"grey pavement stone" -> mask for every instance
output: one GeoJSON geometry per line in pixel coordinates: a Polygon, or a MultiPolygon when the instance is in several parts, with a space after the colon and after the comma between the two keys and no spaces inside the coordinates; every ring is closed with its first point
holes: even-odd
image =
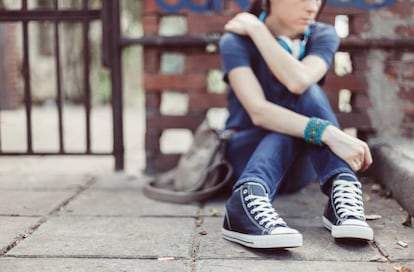
{"type": "Polygon", "coordinates": [[[98,259],[62,258],[7,258],[0,258],[0,271],[5,272],[40,272],[57,271],[80,272],[144,272],[150,271],[153,272],[163,272],[167,271],[180,272],[188,271],[189,260],[162,261],[154,260],[130,259],[98,259]]]}
{"type": "MultiPolygon", "coordinates": [[[[70,175],[99,174],[101,175],[113,173],[114,169],[113,157],[109,156],[47,156],[35,157],[31,156],[25,157],[4,157],[0,156],[0,175],[4,176],[17,174],[32,175],[39,175],[41,176],[45,174],[61,176],[62,175],[70,175]]],[[[51,136],[45,135],[46,138],[51,136]]]]}
{"type": "Polygon", "coordinates": [[[396,200],[380,196],[381,192],[374,192],[369,190],[365,190],[365,199],[366,197],[365,205],[366,215],[378,215],[382,217],[377,220],[370,220],[369,223],[374,228],[375,234],[375,239],[379,247],[387,253],[392,261],[405,260],[414,260],[414,228],[404,226],[403,223],[407,216],[407,214],[398,204],[396,200]],[[397,245],[398,240],[408,244],[407,248],[402,247],[397,245]]]}
{"type": "Polygon", "coordinates": [[[29,229],[37,224],[40,218],[32,217],[12,217],[2,216],[0,218],[1,222],[0,227],[0,252],[13,242],[21,235],[22,235],[29,229]]]}
{"type": "Polygon", "coordinates": [[[164,216],[166,217],[177,216],[196,217],[199,209],[197,205],[183,205],[159,202],[147,198],[142,194],[141,189],[131,189],[129,190],[120,190],[110,191],[112,190],[103,191],[89,190],[80,195],[65,207],[61,212],[62,215],[83,215],[128,216],[157,216],[159,217],[164,216]]]}
{"type": "Polygon", "coordinates": [[[216,259],[212,260],[204,260],[198,261],[196,271],[199,272],[214,272],[218,271],[223,272],[258,271],[287,271],[310,272],[333,272],[331,271],[342,272],[356,271],[373,272],[383,271],[386,272],[395,272],[394,266],[401,266],[405,265],[408,267],[413,267],[414,262],[401,264],[378,263],[360,262],[349,262],[339,261],[331,262],[321,261],[313,262],[309,261],[263,260],[251,260],[239,259],[231,260],[216,259]]]}
{"type": "Polygon", "coordinates": [[[89,189],[96,190],[123,190],[136,189],[140,189],[149,177],[143,175],[137,174],[135,175],[127,174],[123,172],[115,173],[105,175],[95,175],[95,180],[94,184],[89,189]]]}
{"type": "MultiPolygon", "coordinates": [[[[374,229],[376,244],[341,243],[332,239],[328,231],[323,228],[322,223],[323,211],[327,198],[319,192],[319,186],[315,183],[292,195],[284,195],[277,198],[273,205],[290,226],[296,228],[301,231],[304,237],[304,247],[283,251],[277,251],[276,258],[290,260],[290,259],[305,260],[372,261],[384,259],[383,253],[393,261],[414,260],[414,248],[413,244],[414,234],[413,229],[401,225],[406,214],[394,199],[382,197],[383,191],[378,191],[377,185],[365,181],[363,185],[365,209],[367,216],[378,215],[380,219],[367,221],[374,229]],[[408,248],[403,248],[395,243],[401,240],[408,244],[408,248]],[[376,246],[380,247],[379,251],[376,246]]],[[[222,255],[228,258],[265,258],[274,257],[272,251],[254,251],[222,239],[221,234],[222,218],[224,214],[225,200],[217,200],[205,205],[201,213],[206,217],[201,227],[207,231],[207,236],[200,236],[200,248],[199,257],[204,258],[217,258],[222,255]]]]}
{"type": "Polygon", "coordinates": [[[42,191],[0,190],[0,214],[5,215],[19,215],[23,216],[42,215],[46,215],[52,211],[56,208],[63,202],[74,194],[75,191],[42,191]]]}
{"type": "Polygon", "coordinates": [[[12,175],[9,174],[4,176],[0,175],[0,190],[4,189],[25,190],[54,190],[71,189],[79,187],[84,185],[94,177],[86,175],[73,175],[58,175],[44,174],[40,175],[30,174],[23,174],[15,173],[12,175]]]}
{"type": "Polygon", "coordinates": [[[62,215],[104,215],[111,216],[115,215],[120,216],[137,216],[162,217],[181,216],[194,217],[198,215],[199,209],[199,205],[195,204],[188,204],[184,205],[161,202],[150,199],[143,195],[142,188],[145,181],[145,177],[138,178],[133,176],[121,174],[112,174],[114,175],[102,176],[97,177],[94,184],[65,207],[62,211],[62,215]]]}
{"type": "Polygon", "coordinates": [[[320,218],[310,218],[298,219],[294,218],[287,220],[289,225],[300,230],[304,238],[303,247],[286,250],[253,250],[225,240],[221,237],[221,231],[222,219],[214,218],[206,218],[202,228],[207,234],[200,237],[200,247],[198,256],[202,259],[220,258],[233,259],[265,259],[313,261],[352,261],[361,262],[376,260],[379,256],[378,252],[374,247],[367,243],[337,243],[322,226],[320,218]]]}
{"type": "Polygon", "coordinates": [[[42,225],[29,237],[21,242],[17,246],[7,253],[8,256],[51,256],[66,257],[81,256],[120,257],[131,257],[150,258],[168,256],[188,258],[190,254],[190,247],[195,224],[192,218],[156,218],[122,217],[54,217],[42,225]]]}

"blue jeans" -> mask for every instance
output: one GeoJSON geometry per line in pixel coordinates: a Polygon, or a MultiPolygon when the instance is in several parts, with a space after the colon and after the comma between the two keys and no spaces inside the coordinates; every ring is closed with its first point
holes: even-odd
{"type": "MultiPolygon", "coordinates": [[[[227,149],[227,158],[234,168],[234,189],[247,182],[259,182],[265,187],[272,201],[278,193],[291,193],[318,179],[322,189],[327,194],[330,189],[329,182],[334,175],[341,173],[353,173],[347,164],[333,153],[327,146],[319,146],[308,144],[302,139],[252,126],[239,131],[230,139],[227,149]]],[[[286,97],[285,101],[280,101],[283,106],[301,114],[311,117],[319,117],[330,121],[333,125],[338,126],[338,122],[326,96],[321,88],[315,84],[300,96],[292,94],[286,97]]]]}

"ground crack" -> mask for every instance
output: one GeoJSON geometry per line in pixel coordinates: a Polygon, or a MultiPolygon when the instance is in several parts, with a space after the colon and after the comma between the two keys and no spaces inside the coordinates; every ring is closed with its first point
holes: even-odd
{"type": "Polygon", "coordinates": [[[41,217],[37,223],[31,226],[25,230],[25,232],[16,237],[13,241],[6,246],[0,249],[0,258],[6,254],[15,247],[22,241],[27,238],[32,234],[43,224],[51,217],[55,215],[70,203],[74,199],[94,184],[96,181],[94,177],[90,177],[84,185],[78,187],[78,188],[74,194],[62,202],[45,216],[41,217]]]}

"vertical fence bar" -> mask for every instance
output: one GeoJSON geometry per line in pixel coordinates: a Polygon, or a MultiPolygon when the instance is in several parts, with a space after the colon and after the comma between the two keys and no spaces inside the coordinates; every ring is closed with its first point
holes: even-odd
{"type": "MultiPolygon", "coordinates": [[[[84,82],[84,89],[85,95],[84,100],[86,123],[86,153],[91,154],[91,123],[90,119],[91,107],[91,96],[90,77],[89,79],[90,71],[90,57],[89,34],[89,24],[90,24],[89,20],[85,17],[82,23],[83,38],[84,68],[84,74],[83,78],[84,82]]],[[[85,13],[88,9],[89,0],[83,0],[83,10],[85,13]]]]}
{"type": "MultiPolygon", "coordinates": [[[[1,110],[1,101],[0,102],[0,154],[2,151],[2,127],[1,110]]],[[[2,34],[6,32],[3,32],[3,28],[4,27],[0,26],[0,48],[2,48],[6,46],[6,42],[3,42],[2,38],[6,35],[2,34]]],[[[0,79],[3,80],[2,75],[3,74],[5,74],[5,72],[0,62],[0,79]]],[[[3,58],[4,56],[2,52],[0,52],[0,58],[3,58]]],[[[0,93],[0,100],[2,97],[2,95],[0,93]]]]}
{"type": "Polygon", "coordinates": [[[54,38],[55,36],[54,43],[55,56],[56,76],[56,81],[57,95],[56,102],[58,110],[58,119],[59,141],[59,152],[63,153],[65,152],[64,143],[63,120],[63,103],[62,86],[61,82],[62,78],[61,73],[60,48],[60,36],[58,15],[57,15],[59,8],[58,4],[58,0],[54,0],[54,10],[56,15],[54,19],[54,38]]]}
{"type": "Polygon", "coordinates": [[[111,60],[111,68],[112,100],[111,98],[113,114],[113,139],[115,162],[115,170],[121,170],[124,168],[124,153],[123,130],[123,104],[122,97],[123,99],[122,90],[123,90],[122,83],[122,47],[120,46],[121,40],[120,13],[120,5],[119,1],[107,1],[106,7],[110,9],[112,30],[110,34],[110,39],[111,43],[109,53],[111,60]]]}
{"type": "MultiPolygon", "coordinates": [[[[28,20],[24,19],[22,22],[23,34],[23,56],[22,71],[24,82],[24,101],[26,113],[26,124],[27,146],[27,154],[33,154],[32,133],[32,114],[31,99],[32,101],[31,92],[31,86],[30,63],[30,55],[28,43],[29,43],[28,30],[28,20]]],[[[27,0],[22,0],[22,11],[27,11],[27,0]]]]}
{"type": "Polygon", "coordinates": [[[1,109],[0,111],[0,155],[2,152],[2,124],[1,119],[2,121],[1,116],[1,109]]]}

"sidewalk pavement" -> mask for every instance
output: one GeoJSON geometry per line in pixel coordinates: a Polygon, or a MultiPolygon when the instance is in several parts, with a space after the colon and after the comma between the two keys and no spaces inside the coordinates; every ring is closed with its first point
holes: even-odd
{"type": "MultiPolygon", "coordinates": [[[[285,250],[252,250],[225,240],[220,236],[225,199],[215,199],[202,204],[180,205],[157,202],[145,197],[141,189],[147,178],[139,172],[144,164],[144,158],[142,141],[143,119],[139,113],[127,110],[126,117],[126,171],[113,173],[113,158],[106,157],[0,157],[0,272],[88,271],[186,271],[190,272],[269,271],[402,271],[403,266],[414,270],[414,230],[402,224],[409,218],[395,199],[401,202],[397,192],[392,200],[386,191],[369,179],[364,180],[364,196],[366,213],[375,232],[375,241],[369,243],[343,242],[335,241],[322,226],[322,213],[327,199],[319,190],[318,185],[314,184],[295,194],[278,198],[273,205],[288,224],[302,232],[305,244],[300,248],[285,250]]],[[[385,147],[382,157],[410,170],[410,160],[403,164],[399,163],[404,157],[393,151],[396,145],[385,147]]],[[[96,124],[106,126],[107,108],[95,112],[96,124]]],[[[17,122],[3,114],[2,121],[8,124],[7,131],[11,131],[17,122]]],[[[392,169],[394,184],[400,183],[401,167],[392,169]]],[[[38,120],[46,124],[48,113],[41,109],[38,120]]],[[[102,140],[107,127],[98,127],[96,135],[102,140]]],[[[50,140],[38,133],[41,146],[50,140]]],[[[388,169],[380,164],[378,174],[388,169]]],[[[77,143],[77,138],[67,138],[69,142],[77,143]]],[[[77,133],[70,133],[69,137],[78,137],[77,133]]],[[[404,180],[409,181],[412,176],[403,176],[404,180]]],[[[413,203],[407,194],[408,206],[413,203]]],[[[11,136],[7,146],[14,144],[11,136]]],[[[75,109],[69,116],[77,116],[75,109]]],[[[400,192],[409,192],[403,188],[400,192]]],[[[401,146],[399,150],[408,149],[401,146]]]]}
{"type": "MultiPolygon", "coordinates": [[[[368,221],[375,231],[375,241],[370,243],[344,242],[335,241],[323,227],[321,215],[327,198],[320,193],[318,185],[314,184],[295,194],[278,198],[274,204],[277,210],[291,226],[300,230],[304,237],[304,247],[286,250],[252,250],[225,240],[220,235],[225,199],[215,199],[203,204],[179,205],[157,202],[143,196],[141,189],[147,177],[125,173],[100,173],[97,167],[91,167],[91,172],[80,173],[75,171],[53,173],[54,165],[46,158],[36,158],[38,169],[45,169],[34,174],[24,172],[0,172],[0,272],[73,271],[224,271],[395,271],[399,267],[414,268],[414,229],[402,225],[407,216],[395,200],[386,197],[386,193],[376,184],[364,181],[366,213],[373,220],[368,221]]],[[[72,158],[70,163],[86,165],[89,160],[72,158]]],[[[10,159],[2,159],[1,165],[6,165],[10,159]]],[[[25,163],[23,158],[14,164],[25,163]]],[[[55,164],[61,164],[58,158],[55,164]]]]}

